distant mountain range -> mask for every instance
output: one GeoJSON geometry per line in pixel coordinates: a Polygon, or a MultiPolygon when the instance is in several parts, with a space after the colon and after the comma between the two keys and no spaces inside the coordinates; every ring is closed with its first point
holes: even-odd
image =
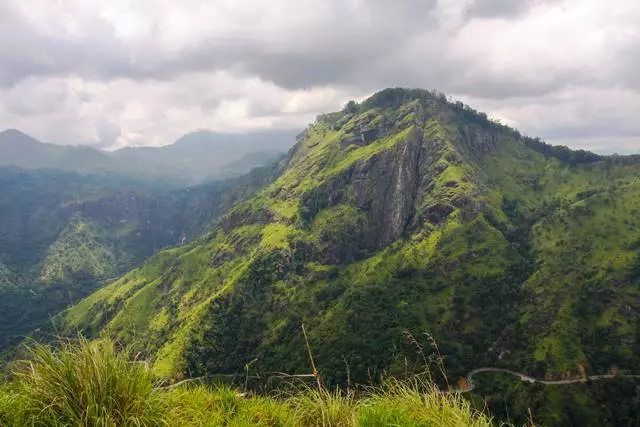
{"type": "Polygon", "coordinates": [[[56,169],[84,174],[116,173],[138,178],[157,180],[162,179],[182,185],[227,178],[244,174],[254,167],[273,163],[287,151],[295,142],[294,132],[288,131],[269,131],[240,134],[221,133],[203,130],[187,134],[180,138],[173,144],[161,147],[129,147],[110,152],[100,150],[86,146],[66,146],[44,143],[18,130],[10,129],[0,133],[0,166],[15,166],[27,169],[56,169]]]}

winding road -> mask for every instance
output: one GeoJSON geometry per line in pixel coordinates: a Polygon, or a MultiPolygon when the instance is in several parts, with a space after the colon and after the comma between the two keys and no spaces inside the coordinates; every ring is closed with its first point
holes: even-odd
{"type": "Polygon", "coordinates": [[[536,379],[525,374],[506,369],[498,368],[487,367],[471,370],[466,376],[467,386],[458,390],[463,393],[471,391],[475,388],[475,384],[473,378],[476,374],[485,373],[504,373],[518,377],[523,381],[531,383],[538,383],[546,385],[562,385],[580,383],[584,383],[588,381],[594,381],[618,378],[635,378],[640,379],[640,375],[628,375],[622,374],[614,375],[610,374],[602,375],[596,375],[575,379],[549,381],[536,379]]]}

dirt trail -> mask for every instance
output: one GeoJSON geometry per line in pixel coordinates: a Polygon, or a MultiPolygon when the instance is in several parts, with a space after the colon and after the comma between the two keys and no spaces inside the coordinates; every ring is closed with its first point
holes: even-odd
{"type": "Polygon", "coordinates": [[[618,378],[636,378],[640,379],[640,375],[626,375],[622,374],[616,375],[609,374],[605,375],[595,375],[577,379],[559,380],[552,381],[536,379],[525,374],[506,369],[489,367],[485,367],[472,370],[466,375],[467,385],[465,388],[459,389],[460,392],[467,392],[471,391],[475,388],[475,384],[473,378],[476,374],[485,373],[506,373],[518,377],[523,381],[531,383],[538,383],[546,385],[562,385],[579,383],[583,383],[589,381],[594,381],[618,378]]]}

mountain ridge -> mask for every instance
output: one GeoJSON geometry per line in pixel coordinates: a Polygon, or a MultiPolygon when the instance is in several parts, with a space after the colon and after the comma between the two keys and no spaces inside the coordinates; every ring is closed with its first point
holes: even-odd
{"type": "MultiPolygon", "coordinates": [[[[131,343],[133,330],[142,351],[154,358],[158,372],[167,375],[237,372],[251,359],[258,358],[265,369],[297,371],[307,364],[298,330],[300,320],[308,324],[321,367],[339,381],[345,375],[343,357],[347,357],[353,378],[364,382],[368,372],[396,371],[399,354],[414,354],[402,337],[404,329],[428,331],[440,342],[456,375],[487,361],[540,374],[576,369],[578,360],[589,360],[594,370],[633,364],[633,353],[594,352],[587,336],[597,330],[604,338],[629,340],[637,346],[637,337],[619,301],[632,302],[638,287],[633,267],[635,252],[609,239],[601,243],[613,250],[616,264],[609,268],[602,251],[576,259],[593,266],[592,287],[611,293],[598,274],[612,268],[618,279],[629,283],[624,294],[612,294],[608,308],[583,332],[571,330],[585,309],[593,311],[594,302],[572,299],[568,311],[558,311],[568,294],[540,279],[555,274],[564,285],[575,272],[553,261],[569,247],[557,237],[548,245],[544,240],[563,227],[562,212],[580,210],[586,218],[574,228],[561,231],[587,248],[597,243],[584,234],[592,218],[599,219],[610,179],[622,187],[615,189],[622,211],[633,210],[638,199],[621,189],[635,188],[634,168],[591,153],[550,146],[487,119],[484,115],[432,92],[389,89],[340,112],[322,116],[302,134],[273,183],[247,201],[235,206],[219,219],[218,227],[189,247],[161,252],[144,265],[61,315],[63,325],[131,343]],[[386,325],[372,334],[370,325],[386,325]]],[[[614,236],[628,235],[625,223],[610,229],[614,236]]],[[[578,293],[582,284],[570,286],[578,293]]]]}
{"type": "Polygon", "coordinates": [[[122,174],[133,178],[151,181],[162,180],[175,188],[187,185],[196,185],[203,182],[224,179],[248,173],[252,167],[266,166],[278,160],[293,142],[293,135],[289,132],[270,131],[249,133],[244,135],[227,134],[202,130],[184,135],[172,144],[160,147],[127,147],[111,152],[84,145],[73,146],[44,143],[16,129],[8,129],[0,133],[0,148],[4,154],[0,161],[0,166],[15,166],[27,169],[56,169],[84,174],[122,174]]]}

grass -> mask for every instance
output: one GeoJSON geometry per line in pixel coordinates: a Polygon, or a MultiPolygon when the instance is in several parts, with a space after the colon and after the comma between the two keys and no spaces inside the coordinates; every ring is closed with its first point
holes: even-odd
{"type": "Polygon", "coordinates": [[[492,420],[472,408],[470,403],[458,394],[444,392],[436,388],[432,383],[416,378],[408,381],[388,380],[383,387],[369,388],[360,393],[311,389],[307,389],[291,396],[287,402],[297,418],[298,425],[331,427],[380,426],[431,426],[435,427],[450,426],[492,426],[492,420]]]}
{"type": "Polygon", "coordinates": [[[364,401],[358,414],[359,425],[370,426],[470,426],[485,426],[492,425],[491,420],[474,410],[469,402],[456,393],[452,394],[442,392],[430,383],[425,383],[418,379],[414,379],[408,382],[403,382],[391,380],[381,392],[372,394],[369,398],[364,401]]]}
{"type": "Polygon", "coordinates": [[[107,341],[89,342],[82,340],[77,343],[66,341],[57,349],[42,345],[35,345],[29,349],[29,358],[17,364],[13,372],[13,379],[6,389],[2,407],[4,413],[0,416],[14,426],[31,425],[53,426],[70,425],[97,426],[161,425],[165,413],[164,402],[158,394],[151,372],[144,363],[130,359],[126,354],[117,352],[114,345],[107,341]]]}
{"type": "Polygon", "coordinates": [[[23,426],[61,426],[65,425],[102,426],[306,426],[338,427],[343,426],[491,426],[492,420],[471,408],[471,404],[456,393],[443,392],[430,383],[414,379],[407,382],[391,381],[378,388],[366,388],[358,392],[321,389],[304,386],[267,396],[247,396],[230,387],[185,384],[172,387],[163,386],[155,381],[152,371],[143,361],[135,360],[125,351],[118,351],[112,342],[103,340],[91,342],[81,339],[74,342],[65,340],[57,348],[36,344],[28,348],[28,358],[14,365],[9,381],[0,387],[0,425],[23,426]]]}

